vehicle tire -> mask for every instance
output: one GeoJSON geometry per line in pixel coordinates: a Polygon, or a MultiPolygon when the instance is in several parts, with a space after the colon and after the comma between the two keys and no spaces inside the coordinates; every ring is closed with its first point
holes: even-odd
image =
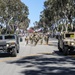
{"type": "Polygon", "coordinates": [[[22,40],[24,39],[20,38],[20,42],[24,41],[22,40]]]}
{"type": "Polygon", "coordinates": [[[17,52],[18,54],[19,52],[20,46],[19,48],[19,46],[16,48],[17,52]]]}
{"type": "Polygon", "coordinates": [[[59,42],[58,45],[59,52],[62,52],[62,50],[59,45],[59,42]]]}
{"type": "Polygon", "coordinates": [[[17,53],[19,53],[19,49],[18,48],[17,53]]]}
{"type": "Polygon", "coordinates": [[[18,56],[17,55],[17,51],[16,48],[13,48],[12,51],[11,55],[14,57],[18,56]]]}
{"type": "Polygon", "coordinates": [[[64,55],[68,55],[69,53],[68,47],[66,46],[64,46],[63,49],[63,53],[64,55]]]}

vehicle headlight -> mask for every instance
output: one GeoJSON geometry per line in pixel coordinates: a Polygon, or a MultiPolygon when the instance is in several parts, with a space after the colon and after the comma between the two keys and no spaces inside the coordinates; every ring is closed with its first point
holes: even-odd
{"type": "Polygon", "coordinates": [[[71,45],[74,45],[74,43],[71,43],[71,45]]]}
{"type": "Polygon", "coordinates": [[[9,47],[9,44],[5,45],[8,47],[9,47]]]}

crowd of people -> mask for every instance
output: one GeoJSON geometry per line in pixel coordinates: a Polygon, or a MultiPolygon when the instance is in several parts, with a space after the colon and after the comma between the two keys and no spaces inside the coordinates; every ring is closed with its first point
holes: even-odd
{"type": "Polygon", "coordinates": [[[49,34],[48,33],[42,34],[44,33],[32,33],[28,35],[25,37],[25,39],[26,45],[30,44],[35,45],[39,44],[37,43],[40,42],[40,44],[43,44],[44,41],[47,45],[49,41],[49,34]]]}

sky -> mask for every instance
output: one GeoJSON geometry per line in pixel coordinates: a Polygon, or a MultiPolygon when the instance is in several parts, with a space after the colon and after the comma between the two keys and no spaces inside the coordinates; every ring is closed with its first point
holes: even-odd
{"type": "Polygon", "coordinates": [[[21,0],[27,7],[28,5],[29,12],[29,16],[28,16],[30,20],[30,24],[29,27],[33,27],[35,25],[33,24],[35,21],[39,21],[40,17],[40,13],[44,8],[44,1],[46,0],[21,0]]]}

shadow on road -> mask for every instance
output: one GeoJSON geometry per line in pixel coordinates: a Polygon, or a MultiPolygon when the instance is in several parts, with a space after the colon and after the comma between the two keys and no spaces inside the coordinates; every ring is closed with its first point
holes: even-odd
{"type": "Polygon", "coordinates": [[[61,56],[61,54],[57,52],[55,53],[57,54],[50,55],[44,54],[36,56],[31,56],[22,58],[16,61],[10,62],[6,62],[9,64],[17,64],[15,65],[20,66],[24,69],[21,73],[25,75],[75,75],[75,58],[73,58],[69,56],[61,56]],[[70,65],[71,66],[68,65],[69,63],[70,65]]]}
{"type": "MultiPolygon", "coordinates": [[[[55,50],[53,53],[55,55],[63,56],[64,55],[63,52],[60,52],[55,50]]],[[[68,56],[72,55],[75,56],[75,51],[70,51],[72,52],[69,52],[68,56]]]]}
{"type": "Polygon", "coordinates": [[[10,57],[10,54],[8,53],[0,53],[0,58],[3,58],[10,57]]]}

